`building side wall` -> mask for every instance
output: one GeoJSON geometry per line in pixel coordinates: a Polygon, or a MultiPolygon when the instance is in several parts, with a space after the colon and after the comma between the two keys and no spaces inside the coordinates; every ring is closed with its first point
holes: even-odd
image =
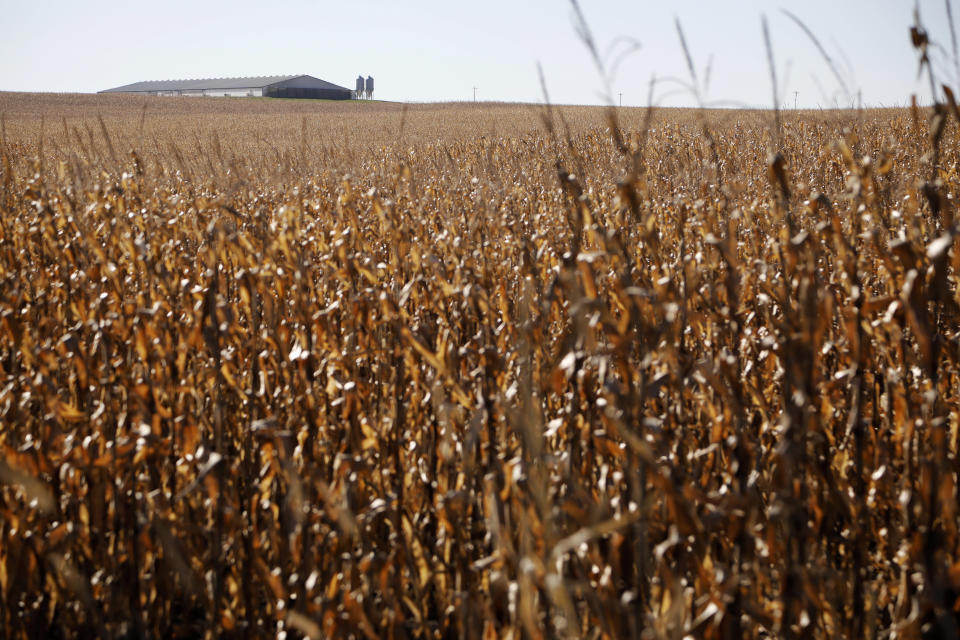
{"type": "Polygon", "coordinates": [[[145,95],[162,96],[197,96],[220,97],[263,97],[263,88],[259,87],[250,87],[248,88],[216,89],[163,90],[127,92],[130,93],[137,93],[145,95]]]}
{"type": "Polygon", "coordinates": [[[286,98],[313,99],[340,100],[349,100],[353,96],[353,92],[347,89],[332,89],[300,88],[274,85],[270,87],[265,88],[264,93],[265,97],[286,98]]]}
{"type": "Polygon", "coordinates": [[[263,90],[259,87],[251,87],[247,88],[217,89],[204,89],[204,95],[211,96],[234,97],[258,97],[263,95],[263,90]]]}

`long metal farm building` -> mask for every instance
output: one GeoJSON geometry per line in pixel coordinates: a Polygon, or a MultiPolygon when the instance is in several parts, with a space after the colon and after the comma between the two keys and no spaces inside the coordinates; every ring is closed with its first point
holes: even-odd
{"type": "Polygon", "coordinates": [[[150,81],[139,82],[105,90],[98,93],[133,93],[145,95],[170,96],[214,96],[300,98],[339,100],[348,100],[354,96],[351,90],[308,75],[288,75],[253,77],[150,81]]]}

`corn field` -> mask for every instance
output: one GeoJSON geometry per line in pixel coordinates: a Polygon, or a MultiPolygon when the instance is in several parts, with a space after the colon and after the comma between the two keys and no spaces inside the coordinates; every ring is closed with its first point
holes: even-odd
{"type": "Polygon", "coordinates": [[[891,110],[766,112],[462,105],[323,104],[253,100],[2,94],[0,232],[0,638],[114,638],[635,638],[956,637],[960,631],[960,542],[958,512],[960,401],[960,252],[955,208],[960,192],[960,116],[955,105],[891,110]]]}

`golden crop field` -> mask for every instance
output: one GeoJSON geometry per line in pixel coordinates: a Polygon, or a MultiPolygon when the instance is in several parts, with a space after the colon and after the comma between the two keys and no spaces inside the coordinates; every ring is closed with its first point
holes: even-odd
{"type": "Polygon", "coordinates": [[[3,123],[0,211],[0,638],[268,638],[890,638],[957,637],[960,594],[958,512],[960,401],[960,252],[955,209],[960,183],[956,109],[812,112],[694,111],[472,104],[412,105],[205,98],[0,94],[3,123]]]}

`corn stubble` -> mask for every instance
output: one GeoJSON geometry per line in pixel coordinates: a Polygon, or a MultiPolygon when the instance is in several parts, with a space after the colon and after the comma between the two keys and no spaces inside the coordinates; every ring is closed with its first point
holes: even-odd
{"type": "Polygon", "coordinates": [[[783,114],[779,133],[758,113],[558,109],[542,114],[518,107],[308,107],[244,101],[42,97],[5,95],[0,231],[0,637],[347,637],[594,638],[932,637],[956,635],[960,576],[957,499],[958,372],[957,121],[951,110],[783,114]]]}

